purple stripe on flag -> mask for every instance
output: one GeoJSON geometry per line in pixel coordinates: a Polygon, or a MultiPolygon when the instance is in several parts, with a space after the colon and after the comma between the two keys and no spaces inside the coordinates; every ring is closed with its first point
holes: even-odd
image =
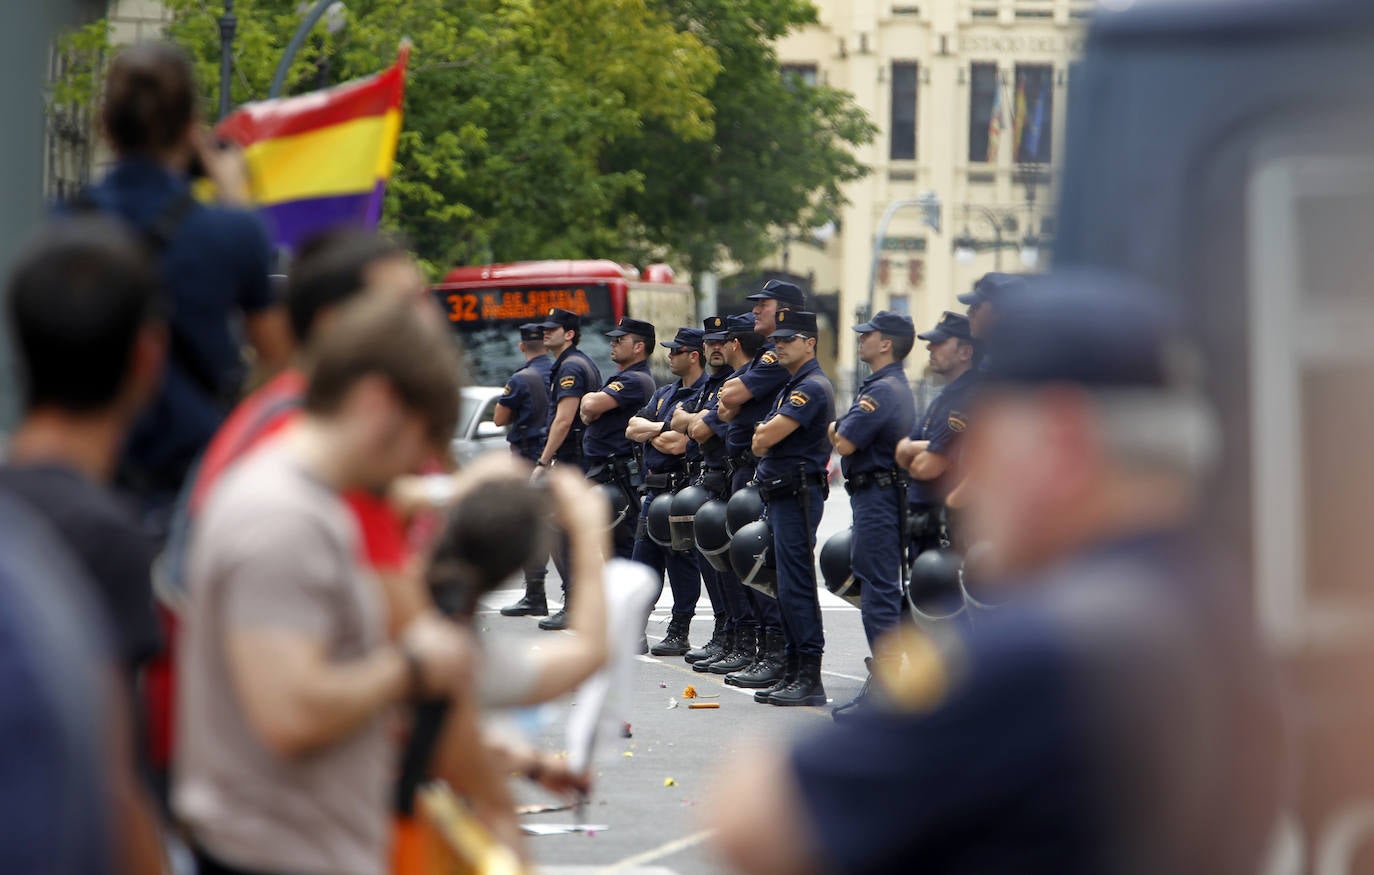
{"type": "Polygon", "coordinates": [[[371,229],[377,226],[385,183],[380,180],[371,192],[285,202],[263,207],[258,211],[268,226],[270,235],[277,246],[284,246],[293,251],[304,241],[315,234],[334,227],[345,226],[363,229],[371,229]]]}

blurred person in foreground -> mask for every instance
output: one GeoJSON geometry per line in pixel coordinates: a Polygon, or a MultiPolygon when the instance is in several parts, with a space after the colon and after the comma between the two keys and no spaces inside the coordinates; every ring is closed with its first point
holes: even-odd
{"type": "Polygon", "coordinates": [[[247,176],[240,152],[216,147],[196,108],[197,87],[188,55],[171,44],[152,42],[122,48],[111,62],[103,91],[102,126],[117,159],[109,174],[66,206],[76,212],[97,211],[126,221],[157,259],[170,303],[168,364],[160,392],[136,425],[126,447],[119,474],[121,486],[140,499],[150,532],[163,537],[172,506],[190,470],[241,392],[246,370],[240,347],[246,338],[263,373],[270,374],[285,366],[292,348],[287,318],[269,283],[273,251],[260,221],[247,208],[247,176]],[[202,204],[192,195],[190,171],[198,163],[220,192],[219,204],[202,204]],[[234,327],[241,320],[243,338],[234,327]]]}
{"type": "Polygon", "coordinates": [[[1250,873],[1258,871],[1276,815],[1281,754],[1271,682],[1242,596],[1189,533],[1216,435],[1176,327],[1161,309],[1161,296],[1110,276],[1072,274],[1035,280],[1031,292],[1009,307],[992,336],[997,351],[978,407],[979,427],[969,448],[974,531],[995,546],[1002,606],[957,640],[939,642],[907,628],[882,642],[909,662],[904,674],[883,684],[882,703],[788,751],[733,763],[715,811],[726,855],[744,872],[795,872],[1250,873]]]}
{"type": "MultiPolygon", "coordinates": [[[[189,593],[178,673],[178,739],[172,800],[206,873],[334,872],[379,875],[387,870],[390,841],[389,798],[394,788],[396,746],[390,731],[397,705],[427,697],[450,697],[455,705],[444,732],[475,739],[475,697],[471,693],[472,646],[465,632],[433,611],[417,614],[388,642],[382,594],[360,557],[357,528],[341,495],[350,490],[382,491],[449,441],[458,415],[457,354],[442,325],[407,301],[365,296],[344,309],[312,351],[302,416],[275,441],[233,468],[208,499],[191,548],[189,593]]],[[[460,767],[445,775],[503,844],[519,847],[518,831],[504,784],[472,744],[460,767]]]]}
{"type": "Polygon", "coordinates": [[[155,275],[137,240],[118,223],[95,218],[79,218],[44,229],[25,249],[11,275],[5,304],[20,368],[24,410],[0,472],[0,591],[0,704],[0,748],[11,758],[0,766],[1,810],[8,840],[0,843],[0,872],[159,872],[163,865],[153,811],[135,767],[145,749],[129,708],[141,666],[159,649],[150,578],[153,548],[134,515],[109,489],[122,441],[135,417],[155,391],[165,356],[164,314],[155,275]]]}

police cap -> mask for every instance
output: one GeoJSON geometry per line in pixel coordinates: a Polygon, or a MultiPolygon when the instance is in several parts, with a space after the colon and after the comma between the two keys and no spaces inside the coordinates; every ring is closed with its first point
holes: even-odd
{"type": "Polygon", "coordinates": [[[805,305],[804,293],[798,286],[790,282],[778,280],[769,280],[759,291],[747,296],[746,300],[754,301],[772,299],[777,301],[779,307],[788,307],[801,310],[805,305]]]}
{"type": "Polygon", "coordinates": [[[649,345],[653,344],[656,338],[656,330],[654,325],[649,322],[628,317],[622,317],[614,328],[609,331],[605,332],[605,336],[613,338],[632,334],[642,337],[649,345]]]}
{"type": "Polygon", "coordinates": [[[581,321],[579,315],[571,311],[559,308],[551,308],[545,321],[538,326],[543,330],[561,329],[568,330],[580,330],[581,321]]]}
{"type": "Polygon", "coordinates": [[[977,281],[970,292],[958,296],[959,303],[969,306],[979,305],[985,303],[998,303],[1008,292],[1025,286],[1026,278],[1020,275],[997,272],[989,272],[977,281]]]}
{"type": "Polygon", "coordinates": [[[776,319],[776,329],[769,337],[774,338],[786,338],[795,336],[812,337],[817,337],[817,328],[816,313],[801,310],[785,309],[778,312],[776,319]]]}
{"type": "Polygon", "coordinates": [[[701,350],[703,346],[703,340],[704,332],[700,329],[685,327],[680,327],[672,340],[663,342],[660,345],[671,350],[686,348],[701,350]]]}
{"type": "Polygon", "coordinates": [[[1080,270],[1038,277],[1027,282],[1027,294],[1015,296],[989,335],[989,346],[997,351],[985,375],[991,383],[1014,385],[1070,383],[1093,389],[1133,389],[1192,390],[1198,385],[1197,357],[1191,355],[1179,326],[1161,292],[1138,281],[1100,271],[1080,270]]]}
{"type": "Polygon", "coordinates": [[[747,313],[729,317],[727,321],[726,332],[726,338],[735,337],[744,334],[755,332],[755,319],[751,313],[747,313]]]}
{"type": "Polygon", "coordinates": [[[706,317],[703,321],[703,342],[723,341],[726,339],[727,323],[728,317],[718,315],[706,317]]]}
{"type": "Polygon", "coordinates": [[[945,311],[935,327],[925,332],[920,333],[917,337],[927,342],[940,343],[953,337],[972,342],[972,337],[969,319],[966,315],[945,311]]]}
{"type": "Polygon", "coordinates": [[[520,337],[524,341],[542,341],[543,337],[543,327],[541,323],[526,323],[519,326],[520,337]]]}
{"type": "Polygon", "coordinates": [[[913,321],[910,316],[883,310],[873,315],[871,319],[854,327],[854,331],[861,334],[876,331],[887,335],[905,337],[914,337],[915,333],[913,321]]]}

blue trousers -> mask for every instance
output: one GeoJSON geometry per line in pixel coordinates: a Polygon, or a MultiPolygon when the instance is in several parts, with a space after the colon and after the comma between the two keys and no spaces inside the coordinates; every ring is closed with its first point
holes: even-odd
{"type": "Polygon", "coordinates": [[[851,566],[854,577],[861,583],[861,615],[865,633],[871,651],[875,641],[884,633],[898,625],[902,617],[901,576],[901,549],[899,507],[899,494],[895,489],[874,487],[857,492],[850,499],[853,517],[851,552],[851,566]]]}
{"type": "Polygon", "coordinates": [[[768,504],[768,522],[772,535],[778,582],[778,601],[788,654],[822,655],[824,648],[824,636],[818,596],[814,554],[816,533],[824,508],[824,494],[821,487],[809,487],[808,512],[804,512],[801,496],[778,498],[768,504]]]}
{"type": "MultiPolygon", "coordinates": [[[[692,618],[701,593],[702,579],[697,566],[695,550],[691,554],[675,552],[654,542],[646,536],[634,542],[632,559],[649,567],[656,572],[659,582],[658,592],[655,596],[655,603],[662,592],[663,578],[666,573],[673,596],[672,615],[679,617],[692,618]]],[[[651,492],[644,500],[642,512],[647,514],[649,502],[657,495],[651,492]]]]}
{"type": "MultiPolygon", "coordinates": [[[[765,629],[782,630],[782,622],[778,601],[742,583],[734,573],[726,573],[726,589],[734,588],[735,598],[748,606],[741,609],[745,627],[756,626],[765,629]]],[[[743,489],[753,479],[755,470],[752,466],[735,470],[731,484],[731,493],[743,489]]]]}

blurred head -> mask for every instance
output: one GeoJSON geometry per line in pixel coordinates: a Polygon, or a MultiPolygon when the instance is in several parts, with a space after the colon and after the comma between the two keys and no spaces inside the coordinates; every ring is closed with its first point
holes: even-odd
{"type": "Polygon", "coordinates": [[[316,338],[312,351],[304,409],[313,418],[333,430],[346,452],[349,469],[345,475],[350,484],[373,490],[385,488],[395,477],[415,471],[426,459],[445,451],[457,424],[459,405],[459,359],[455,344],[440,322],[408,301],[385,296],[365,296],[343,306],[330,330],[316,338]]]}
{"type": "Polygon", "coordinates": [[[430,305],[427,285],[413,257],[402,242],[388,235],[351,229],[335,229],[316,236],[303,244],[290,270],[286,293],[286,303],[293,330],[301,347],[307,345],[320,328],[329,324],[341,304],[364,292],[430,305]]]}
{"type": "Polygon", "coordinates": [[[118,222],[98,217],[78,217],[46,227],[23,249],[9,277],[6,304],[22,379],[25,410],[51,408],[77,414],[94,414],[117,410],[131,418],[152,396],[160,382],[166,349],[164,302],[161,284],[141,241],[118,222]]]}
{"type": "Polygon", "coordinates": [[[115,55],[106,76],[101,118],[105,132],[115,153],[121,157],[138,155],[181,166],[189,164],[196,120],[196,90],[190,58],[180,48],[166,42],[146,42],[125,47],[115,55]]]}
{"type": "Polygon", "coordinates": [[[471,618],[479,605],[480,599],[521,568],[536,551],[542,552],[549,535],[547,490],[529,483],[527,476],[512,475],[483,482],[481,487],[460,498],[449,511],[444,530],[434,550],[426,579],[438,605],[449,616],[471,618]]]}
{"type": "Polygon", "coordinates": [[[965,452],[971,489],[970,516],[973,539],[990,541],[1002,570],[1025,570],[1051,562],[1097,541],[1178,525],[1190,514],[1193,494],[1216,454],[1216,433],[1211,413],[1200,392],[1195,362],[1162,302],[1162,294],[1124,280],[1087,274],[1037,279],[1036,295],[1008,309],[990,337],[998,352],[979,395],[965,452]]]}

